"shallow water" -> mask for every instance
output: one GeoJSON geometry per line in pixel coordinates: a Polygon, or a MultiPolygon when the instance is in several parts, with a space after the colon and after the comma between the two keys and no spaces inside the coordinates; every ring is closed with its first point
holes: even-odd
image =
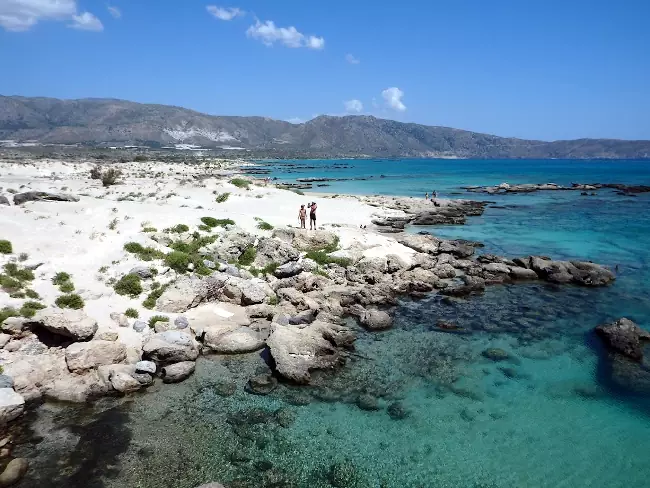
{"type": "MultiPolygon", "coordinates": [[[[545,254],[560,258],[582,258],[618,267],[618,281],[609,288],[593,289],[535,284],[490,287],[484,295],[461,301],[434,296],[418,301],[404,301],[397,313],[393,330],[372,334],[360,330],[356,354],[337,374],[317,376],[313,387],[297,388],[283,385],[267,398],[247,394],[243,388],[249,376],[267,368],[261,356],[200,359],[195,376],[180,385],[157,385],[154,392],[124,400],[104,400],[90,410],[48,405],[34,413],[22,450],[33,458],[32,470],[20,486],[186,488],[216,479],[231,487],[648,487],[650,470],[645,454],[650,451],[650,406],[647,398],[613,388],[603,368],[604,353],[591,331],[597,324],[626,315],[646,327],[650,326],[650,249],[650,195],[623,197],[604,189],[595,197],[581,197],[577,191],[488,197],[506,208],[490,208],[464,226],[425,228],[440,236],[480,240],[487,245],[482,251],[510,255],[545,254]],[[438,318],[454,322],[461,329],[453,334],[435,329],[438,318]],[[357,403],[362,394],[376,398],[378,410],[362,410],[357,403]],[[483,355],[489,347],[507,351],[508,357],[498,362],[483,355]],[[394,420],[389,413],[403,413],[404,418],[394,420]]],[[[332,184],[332,191],[411,194],[437,189],[442,196],[456,192],[459,185],[556,181],[650,183],[650,167],[637,162],[401,162],[375,163],[351,161],[356,168],[309,170],[309,177],[332,171],[339,176],[370,171],[407,176],[332,184]]],[[[318,207],[326,219],[325,199],[318,207]]]]}

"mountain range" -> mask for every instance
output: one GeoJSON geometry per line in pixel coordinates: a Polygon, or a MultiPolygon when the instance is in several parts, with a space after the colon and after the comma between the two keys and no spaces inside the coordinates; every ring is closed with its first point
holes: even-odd
{"type": "Polygon", "coordinates": [[[245,151],[250,154],[275,156],[294,155],[321,157],[421,157],[494,158],[641,159],[650,158],[650,140],[588,139],[549,141],[510,138],[445,127],[405,123],[362,115],[340,116],[320,116],[304,123],[296,124],[264,117],[214,116],[175,106],[145,104],[113,99],[89,99],[67,100],[38,97],[0,96],[0,140],[21,142],[32,141],[44,144],[77,144],[89,146],[112,146],[141,145],[157,148],[198,146],[228,152],[245,151]]]}

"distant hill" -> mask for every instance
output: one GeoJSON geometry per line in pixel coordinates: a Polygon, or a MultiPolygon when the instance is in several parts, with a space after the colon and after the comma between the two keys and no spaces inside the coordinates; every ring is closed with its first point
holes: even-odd
{"type": "Polygon", "coordinates": [[[367,116],[320,116],[301,125],[262,117],[212,116],[179,107],[106,99],[63,100],[37,97],[0,96],[0,140],[35,141],[42,143],[100,145],[143,145],[159,147],[187,144],[209,148],[244,149],[256,154],[282,155],[287,153],[319,156],[418,157],[501,158],[584,158],[631,159],[650,158],[650,141],[635,141],[604,139],[586,139],[550,142],[501,137],[451,128],[398,122],[367,116]]]}

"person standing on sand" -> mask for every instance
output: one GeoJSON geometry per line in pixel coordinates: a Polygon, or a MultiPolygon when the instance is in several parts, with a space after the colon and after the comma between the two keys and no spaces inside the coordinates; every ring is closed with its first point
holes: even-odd
{"type": "Polygon", "coordinates": [[[299,212],[300,227],[304,229],[305,227],[306,229],[306,212],[305,205],[301,205],[299,212]]]}
{"type": "Polygon", "coordinates": [[[429,200],[429,194],[427,193],[425,193],[425,200],[429,200]]]}
{"type": "Polygon", "coordinates": [[[315,202],[312,202],[310,208],[310,230],[312,230],[312,223],[313,225],[313,230],[316,230],[316,212],[317,206],[315,202]]]}

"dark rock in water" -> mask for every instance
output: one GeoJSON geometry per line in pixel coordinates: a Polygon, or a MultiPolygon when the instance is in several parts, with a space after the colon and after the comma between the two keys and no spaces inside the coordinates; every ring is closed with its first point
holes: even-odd
{"type": "Polygon", "coordinates": [[[29,465],[27,459],[17,458],[9,462],[4,470],[0,475],[0,487],[7,487],[16,484],[24,476],[28,469],[29,465]]]}
{"type": "Polygon", "coordinates": [[[2,195],[0,195],[0,205],[3,205],[10,206],[10,202],[6,196],[2,195]]]}
{"type": "Polygon", "coordinates": [[[235,393],[237,389],[237,384],[233,381],[229,381],[226,380],[215,383],[213,388],[214,392],[223,397],[227,397],[231,396],[235,393]]]}
{"type": "Polygon", "coordinates": [[[596,334],[601,338],[608,348],[619,354],[636,361],[641,361],[643,357],[643,343],[650,340],[650,333],[641,328],[631,320],[622,318],[612,323],[599,325],[595,329],[596,334]]]}
{"type": "Polygon", "coordinates": [[[484,279],[476,276],[462,276],[464,284],[446,288],[440,291],[441,294],[451,296],[460,297],[467,296],[474,293],[480,293],[484,291],[486,285],[484,279]]]}
{"type": "Polygon", "coordinates": [[[361,488],[367,486],[354,464],[348,460],[337,462],[331,465],[328,475],[328,480],[331,485],[336,488],[361,488]]]}
{"type": "Polygon", "coordinates": [[[278,384],[277,379],[270,374],[261,374],[250,378],[246,388],[248,392],[258,395],[268,395],[277,388],[278,384]]]}
{"type": "Polygon", "coordinates": [[[363,394],[358,396],[356,403],[358,407],[362,410],[369,411],[375,411],[380,409],[379,404],[377,398],[371,395],[367,394],[363,394]]]}
{"type": "Polygon", "coordinates": [[[278,425],[282,427],[286,428],[290,426],[295,422],[296,418],[296,414],[291,410],[287,408],[281,408],[274,412],[274,418],[278,425]]]}
{"type": "Polygon", "coordinates": [[[399,402],[395,402],[388,407],[387,411],[391,419],[396,420],[402,420],[408,417],[410,413],[403,405],[403,404],[399,402]]]}
{"type": "Polygon", "coordinates": [[[13,198],[15,206],[31,201],[48,201],[71,202],[79,202],[79,197],[63,194],[57,194],[40,191],[32,191],[23,193],[15,194],[13,198]]]}
{"type": "Polygon", "coordinates": [[[490,348],[482,351],[482,355],[487,358],[493,361],[502,361],[507,360],[511,357],[509,353],[502,349],[496,348],[490,348]]]}
{"type": "Polygon", "coordinates": [[[516,368],[508,367],[499,367],[498,369],[502,372],[505,377],[512,379],[517,379],[524,378],[527,376],[525,375],[520,373],[516,368]]]}

